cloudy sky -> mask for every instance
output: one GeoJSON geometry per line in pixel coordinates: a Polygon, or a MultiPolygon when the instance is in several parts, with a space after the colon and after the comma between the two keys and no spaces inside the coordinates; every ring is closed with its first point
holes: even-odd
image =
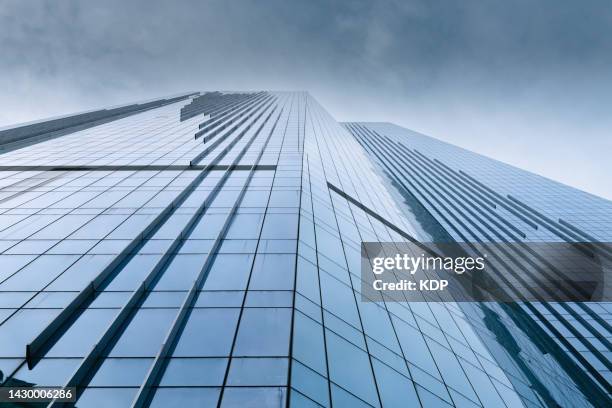
{"type": "Polygon", "coordinates": [[[246,90],[250,89],[307,90],[339,120],[389,121],[493,157],[612,200],[612,8],[608,1],[559,2],[555,0],[471,1],[398,0],[394,1],[236,1],[81,1],[3,0],[0,4],[0,126],[61,114],[193,90],[246,90]]]}

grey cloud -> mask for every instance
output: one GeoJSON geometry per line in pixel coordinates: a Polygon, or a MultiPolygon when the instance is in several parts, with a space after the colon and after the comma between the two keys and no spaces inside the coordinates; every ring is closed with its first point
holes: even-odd
{"type": "Polygon", "coordinates": [[[571,2],[545,1],[375,1],[107,1],[103,2],[7,0],[0,9],[0,125],[190,90],[219,89],[307,89],[340,120],[390,121],[515,164],[597,194],[612,197],[611,166],[603,152],[612,150],[610,132],[612,121],[608,112],[612,101],[612,8],[604,1],[571,2]]]}

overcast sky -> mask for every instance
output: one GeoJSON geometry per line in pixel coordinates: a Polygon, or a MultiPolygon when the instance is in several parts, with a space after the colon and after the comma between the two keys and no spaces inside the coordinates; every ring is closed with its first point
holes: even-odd
{"type": "Polygon", "coordinates": [[[0,126],[57,115],[192,90],[246,90],[253,89],[308,90],[340,121],[389,121],[487,155],[605,197],[612,199],[612,8],[607,0],[597,1],[417,1],[251,1],[69,1],[3,0],[0,4],[0,126]]]}

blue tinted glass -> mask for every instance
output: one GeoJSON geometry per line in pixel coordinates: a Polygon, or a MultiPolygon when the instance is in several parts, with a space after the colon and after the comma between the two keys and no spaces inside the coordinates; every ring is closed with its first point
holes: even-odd
{"type": "Polygon", "coordinates": [[[225,389],[221,403],[221,408],[248,408],[281,407],[285,406],[286,396],[286,388],[275,387],[271,388],[265,387],[257,388],[241,387],[243,388],[229,387],[225,389]]]}
{"type": "Polygon", "coordinates": [[[191,313],[174,352],[174,356],[183,356],[187,357],[200,356],[227,356],[230,351],[238,318],[239,310],[235,309],[220,309],[209,308],[205,309],[194,309],[191,313]]]}
{"type": "Polygon", "coordinates": [[[317,243],[317,249],[324,255],[333,259],[339,259],[339,262],[344,262],[344,257],[343,248],[340,239],[322,228],[317,224],[315,229],[316,233],[317,243]]]}
{"type": "Polygon", "coordinates": [[[13,373],[15,369],[16,369],[23,363],[23,359],[15,358],[10,359],[8,358],[2,358],[0,361],[0,381],[4,381],[10,373],[13,373]]]}
{"type": "Polygon", "coordinates": [[[321,405],[308,398],[294,389],[292,389],[290,395],[290,406],[294,408],[316,408],[324,406],[321,405]]]}
{"type": "Polygon", "coordinates": [[[50,357],[84,357],[99,338],[108,325],[111,319],[116,315],[117,311],[112,309],[86,309],[80,317],[63,335],[58,341],[49,351],[47,355],[50,357]]]}
{"type": "Polygon", "coordinates": [[[268,197],[268,191],[258,191],[250,190],[246,192],[246,193],[241,204],[242,207],[265,207],[267,203],[268,197]]]}
{"type": "Polygon", "coordinates": [[[234,353],[239,356],[283,356],[288,354],[289,342],[291,311],[287,309],[269,308],[253,309],[255,308],[245,308],[241,320],[234,353]]]}
{"type": "Polygon", "coordinates": [[[16,374],[14,378],[27,383],[43,386],[59,386],[63,385],[63,381],[74,371],[80,362],[80,359],[54,359],[44,358],[32,370],[28,369],[27,365],[23,365],[16,374]]]}
{"type": "Polygon", "coordinates": [[[45,252],[54,245],[60,241],[57,240],[24,240],[8,249],[4,254],[32,254],[37,255],[45,252]]]}
{"type": "Polygon", "coordinates": [[[341,388],[337,386],[332,384],[331,392],[333,405],[334,407],[339,406],[337,407],[365,408],[372,407],[372,405],[368,404],[354,395],[341,388]]]}
{"type": "Polygon", "coordinates": [[[247,298],[245,303],[245,307],[292,307],[293,293],[290,291],[247,291],[247,298]]]}
{"type": "Polygon", "coordinates": [[[377,381],[379,391],[382,404],[385,407],[395,407],[400,408],[408,406],[419,406],[418,398],[412,382],[407,378],[391,368],[375,360],[372,361],[377,381]]]}
{"type": "Polygon", "coordinates": [[[370,336],[384,345],[397,353],[401,352],[387,311],[375,303],[371,302],[358,302],[361,317],[365,332],[370,336]]]}
{"type": "MultiPolygon", "coordinates": [[[[27,265],[0,284],[0,291],[25,291],[40,290],[74,263],[79,257],[75,255],[41,255],[32,262],[27,265]],[[41,274],[42,269],[45,273],[41,274]]],[[[14,264],[9,266],[14,268],[14,264]]],[[[25,260],[22,257],[20,261],[25,260]]]]}
{"type": "Polygon", "coordinates": [[[329,331],[326,334],[329,363],[330,379],[365,401],[373,405],[377,405],[378,398],[376,392],[369,360],[367,354],[355,346],[329,331]],[[352,364],[346,364],[349,360],[352,364]]]}
{"type": "Polygon", "coordinates": [[[141,385],[150,366],[154,359],[147,358],[106,358],[90,382],[90,386],[139,386],[141,385]]]}
{"type": "Polygon", "coordinates": [[[473,400],[478,400],[461,366],[458,362],[457,359],[450,351],[443,347],[432,341],[429,341],[428,343],[445,382],[450,386],[473,400]]]}
{"type": "MultiPolygon", "coordinates": [[[[474,387],[480,401],[486,406],[501,405],[504,403],[490,379],[484,372],[468,363],[461,361],[461,365],[462,365],[470,382],[474,387]]],[[[470,395],[465,393],[464,393],[466,395],[470,395]]]]}
{"type": "Polygon", "coordinates": [[[294,360],[291,373],[292,377],[291,385],[302,393],[312,399],[325,406],[329,406],[329,392],[327,379],[310,369],[306,366],[294,360]]]}
{"type": "Polygon", "coordinates": [[[268,213],[265,218],[261,239],[294,239],[297,235],[297,221],[298,219],[297,214],[274,214],[268,213]]]}
{"type": "Polygon", "coordinates": [[[226,369],[228,360],[224,358],[172,358],[169,362],[160,383],[160,386],[219,386],[223,384],[223,379],[226,369]]]}
{"type": "Polygon", "coordinates": [[[132,357],[136,356],[149,357],[155,357],[157,354],[166,335],[172,321],[176,317],[177,309],[140,309],[131,321],[118,341],[109,354],[109,356],[118,357],[132,357]]]}
{"type": "Polygon", "coordinates": [[[394,317],[393,322],[405,356],[410,362],[415,364],[432,374],[437,374],[437,369],[434,363],[426,343],[419,331],[408,324],[394,317]]]}
{"type": "Polygon", "coordinates": [[[57,309],[23,309],[4,322],[0,331],[0,357],[25,357],[25,349],[24,345],[33,339],[48,323],[54,317],[61,311],[57,309]]]}
{"type": "Polygon", "coordinates": [[[283,254],[257,254],[254,265],[249,287],[250,290],[293,290],[295,263],[295,255],[283,254]]]}
{"type": "Polygon", "coordinates": [[[417,385],[416,387],[422,406],[427,407],[431,406],[432,407],[449,408],[453,405],[446,403],[440,398],[436,395],[421,387],[417,385]]]}
{"type": "Polygon", "coordinates": [[[109,290],[134,290],[139,287],[143,281],[149,274],[161,257],[161,255],[143,255],[139,254],[132,258],[128,264],[121,269],[119,273],[112,281],[107,288],[109,290]]]}
{"type": "Polygon", "coordinates": [[[191,288],[196,277],[202,269],[207,255],[199,254],[180,254],[175,256],[167,267],[158,283],[157,283],[154,290],[187,290],[191,288]]]}
{"type": "Polygon", "coordinates": [[[273,190],[270,197],[269,207],[297,207],[299,204],[299,191],[291,190],[288,191],[284,190],[273,190]]]}
{"type": "MultiPolygon", "coordinates": [[[[48,292],[44,291],[40,292],[29,301],[25,306],[27,308],[62,308],[66,307],[69,303],[75,296],[75,292],[48,292]]],[[[31,296],[31,293],[27,293],[27,295],[31,296]]]]}
{"type": "Polygon", "coordinates": [[[46,289],[51,291],[56,290],[77,291],[81,290],[91,282],[98,274],[101,270],[116,257],[112,255],[85,255],[72,265],[65,271],[50,285],[46,289]]]}
{"type": "Polygon", "coordinates": [[[288,363],[288,359],[280,358],[233,358],[230,367],[228,379],[228,385],[233,386],[245,386],[266,385],[270,386],[277,385],[277,386],[286,385],[287,381],[288,363]]]}
{"type": "Polygon", "coordinates": [[[295,312],[294,321],[293,356],[321,374],[327,376],[325,356],[325,349],[323,333],[323,329],[321,325],[299,312],[295,312]]]}
{"type": "Polygon", "coordinates": [[[252,262],[252,255],[242,254],[220,254],[215,257],[214,262],[209,272],[204,285],[204,290],[245,290],[252,262]]]}
{"type": "Polygon", "coordinates": [[[13,274],[35,258],[37,256],[31,255],[6,255],[2,254],[0,261],[2,266],[0,269],[0,281],[4,280],[8,277],[13,274]]]}
{"type": "Polygon", "coordinates": [[[300,256],[297,262],[297,275],[296,290],[309,299],[314,302],[320,303],[319,297],[320,295],[319,288],[319,284],[316,266],[300,256]]]}
{"type": "Polygon", "coordinates": [[[347,286],[325,273],[321,273],[320,277],[321,281],[321,291],[324,307],[349,323],[357,327],[360,325],[356,306],[355,305],[355,298],[352,290],[347,286]]]}
{"type": "Polygon", "coordinates": [[[196,301],[195,307],[240,307],[244,296],[244,292],[236,291],[201,291],[196,301]]]}
{"type": "Polygon", "coordinates": [[[226,236],[226,239],[257,239],[259,236],[260,229],[263,218],[263,214],[236,214],[233,218],[230,227],[226,236]]]}
{"type": "Polygon", "coordinates": [[[137,392],[138,388],[87,388],[79,398],[76,404],[77,407],[90,408],[113,408],[123,406],[129,406],[137,392]]]}
{"type": "Polygon", "coordinates": [[[225,220],[227,218],[226,214],[206,214],[198,223],[194,228],[189,238],[196,239],[215,239],[217,238],[225,220]]]}
{"type": "Polygon", "coordinates": [[[219,388],[158,388],[155,392],[155,394],[150,406],[152,408],[183,407],[215,407],[219,398],[220,390],[219,388]]]}

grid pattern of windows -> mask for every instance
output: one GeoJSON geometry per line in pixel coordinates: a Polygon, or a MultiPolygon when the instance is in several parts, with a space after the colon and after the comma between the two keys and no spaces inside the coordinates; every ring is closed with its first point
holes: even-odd
{"type": "MultiPolygon", "coordinates": [[[[593,242],[610,240],[612,205],[609,201],[571,188],[530,173],[391,124],[381,123],[348,123],[344,125],[374,157],[382,170],[403,197],[415,197],[426,216],[416,220],[427,230],[429,223],[438,223],[458,242],[593,242]]],[[[612,336],[610,305],[606,303],[532,303],[521,305],[518,325],[516,311],[510,313],[499,306],[472,314],[475,325],[485,322],[482,338],[493,337],[490,348],[496,348],[501,333],[512,333],[513,343],[505,349],[522,353],[520,357],[509,355],[510,363],[501,367],[517,367],[528,380],[524,385],[519,383],[521,377],[511,377],[519,390],[526,385],[538,390],[539,397],[552,404],[571,400],[571,407],[584,404],[584,396],[594,405],[605,405],[609,397],[612,365],[609,358],[612,336]],[[523,321],[528,321],[538,326],[525,331],[523,321]],[[543,346],[541,336],[556,344],[543,346]],[[494,329],[490,321],[493,315],[496,321],[494,329]]],[[[522,268],[520,257],[513,257],[513,267],[522,268]]],[[[409,200],[404,200],[408,208],[415,208],[409,200]]]]}
{"type": "MultiPolygon", "coordinates": [[[[360,245],[361,241],[404,241],[407,235],[424,241],[451,232],[451,224],[409,210],[377,163],[376,153],[362,146],[364,136],[353,134],[336,122],[310,95],[299,92],[255,92],[244,94],[205,94],[0,154],[0,381],[7,385],[75,386],[78,407],[413,407],[483,407],[550,406],[553,401],[588,407],[591,400],[555,360],[547,357],[517,328],[517,341],[525,358],[518,359],[502,333],[504,309],[431,302],[361,301],[360,245]]],[[[577,221],[563,213],[569,224],[577,221]]]]}

